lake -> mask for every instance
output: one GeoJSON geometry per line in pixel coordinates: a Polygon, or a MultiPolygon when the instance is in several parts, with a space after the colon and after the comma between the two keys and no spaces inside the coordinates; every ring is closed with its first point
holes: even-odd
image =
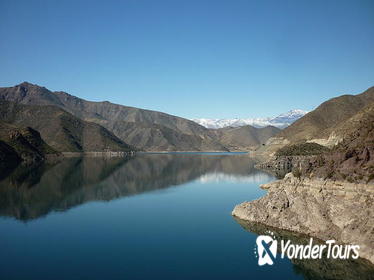
{"type": "Polygon", "coordinates": [[[131,158],[68,158],[56,163],[46,163],[32,167],[20,166],[0,176],[0,279],[201,279],[349,279],[354,275],[356,279],[369,279],[372,268],[365,263],[349,261],[329,262],[322,261],[306,262],[292,262],[287,259],[279,260],[272,266],[258,266],[254,251],[256,237],[263,229],[236,221],[230,214],[236,204],[261,197],[266,193],[258,185],[274,180],[274,176],[254,168],[254,161],[246,154],[141,154],[131,158]]]}

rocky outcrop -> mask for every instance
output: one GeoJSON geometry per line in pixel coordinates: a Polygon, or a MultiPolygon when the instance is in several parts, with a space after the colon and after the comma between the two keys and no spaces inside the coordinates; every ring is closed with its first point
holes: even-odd
{"type": "Polygon", "coordinates": [[[316,143],[323,146],[328,147],[330,148],[335,146],[340,143],[343,139],[342,135],[337,135],[337,134],[334,130],[329,136],[326,140],[326,138],[316,138],[305,141],[308,143],[316,143]]]}
{"type": "Polygon", "coordinates": [[[309,168],[310,163],[316,160],[316,156],[279,156],[272,160],[267,161],[256,164],[256,168],[266,170],[273,174],[278,178],[283,178],[286,174],[290,172],[295,168],[299,170],[304,170],[309,168]]]}
{"type": "Polygon", "coordinates": [[[246,221],[260,223],[278,228],[306,234],[324,240],[333,239],[343,243],[360,245],[360,257],[365,258],[374,263],[374,185],[325,180],[321,179],[296,178],[292,173],[287,173],[286,178],[261,186],[269,192],[260,199],[250,202],[245,202],[236,206],[232,213],[236,217],[246,221]]]}

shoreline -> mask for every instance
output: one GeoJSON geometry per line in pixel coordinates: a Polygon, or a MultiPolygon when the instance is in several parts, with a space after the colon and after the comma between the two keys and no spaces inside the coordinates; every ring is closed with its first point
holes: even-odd
{"type": "Polygon", "coordinates": [[[61,152],[64,158],[65,157],[69,158],[70,157],[79,157],[83,156],[88,157],[121,157],[132,156],[136,154],[136,152],[134,151],[122,152],[124,151],[112,151],[108,152],[61,152]]]}
{"type": "Polygon", "coordinates": [[[247,222],[252,222],[317,238],[323,240],[333,239],[342,243],[360,245],[360,258],[364,258],[374,264],[374,236],[373,232],[374,226],[374,185],[353,183],[342,181],[332,181],[319,179],[297,178],[289,172],[284,179],[261,185],[261,188],[266,189],[267,193],[259,199],[236,205],[232,212],[233,216],[247,222]]]}
{"type": "Polygon", "coordinates": [[[114,151],[116,152],[113,151],[109,152],[60,152],[60,154],[64,157],[78,157],[82,156],[93,157],[119,157],[132,156],[140,154],[192,154],[190,155],[197,154],[210,154],[214,155],[243,154],[249,154],[249,152],[233,152],[211,151],[132,151],[128,152],[114,151]]]}
{"type": "Polygon", "coordinates": [[[137,152],[137,154],[248,154],[251,152],[239,152],[221,151],[139,151],[141,152],[137,152]]]}

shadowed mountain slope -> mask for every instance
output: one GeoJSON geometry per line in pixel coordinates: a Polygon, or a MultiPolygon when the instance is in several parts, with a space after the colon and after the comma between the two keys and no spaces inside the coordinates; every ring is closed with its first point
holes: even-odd
{"type": "Polygon", "coordinates": [[[58,151],[65,152],[101,151],[108,149],[115,151],[127,151],[132,148],[122,141],[106,129],[98,124],[83,121],[58,107],[52,106],[25,105],[4,101],[0,101],[0,118],[4,121],[19,126],[28,126],[39,131],[43,140],[47,142],[51,147],[58,151]]]}
{"type": "Polygon", "coordinates": [[[43,160],[46,154],[54,154],[57,152],[52,148],[46,144],[40,136],[39,132],[35,130],[30,127],[21,127],[13,125],[0,121],[0,165],[6,165],[8,166],[15,162],[26,161],[38,161],[43,160]]]}

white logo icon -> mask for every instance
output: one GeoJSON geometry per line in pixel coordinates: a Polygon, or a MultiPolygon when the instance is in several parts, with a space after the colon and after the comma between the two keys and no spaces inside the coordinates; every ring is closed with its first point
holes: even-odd
{"type": "Polygon", "coordinates": [[[273,265],[276,257],[277,249],[277,241],[271,237],[267,235],[259,235],[256,240],[258,256],[258,265],[261,266],[266,264],[271,265],[273,265]]]}

